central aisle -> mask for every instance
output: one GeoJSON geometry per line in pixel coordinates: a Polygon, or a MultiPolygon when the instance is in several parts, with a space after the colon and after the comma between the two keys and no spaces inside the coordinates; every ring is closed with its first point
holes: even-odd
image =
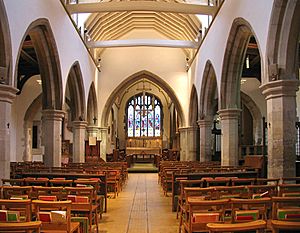
{"type": "Polygon", "coordinates": [[[178,232],[178,222],[176,219],[176,214],[171,211],[171,197],[164,197],[160,186],[157,182],[158,173],[136,173],[134,174],[129,174],[128,184],[126,186],[116,199],[108,199],[108,213],[104,214],[99,226],[101,233],[174,233],[178,232]]]}

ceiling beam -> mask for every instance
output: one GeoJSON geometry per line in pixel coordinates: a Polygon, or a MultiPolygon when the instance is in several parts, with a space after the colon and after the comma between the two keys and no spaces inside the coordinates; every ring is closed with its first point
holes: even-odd
{"type": "Polygon", "coordinates": [[[167,2],[145,1],[121,1],[117,2],[112,2],[89,3],[75,4],[68,4],[67,8],[70,14],[77,13],[89,13],[112,12],[135,11],[142,11],[163,12],[167,12],[189,14],[213,15],[217,12],[217,7],[213,6],[201,5],[191,4],[172,2],[167,2]]]}
{"type": "Polygon", "coordinates": [[[118,40],[98,41],[91,41],[87,42],[87,46],[90,48],[102,48],[123,47],[138,47],[142,46],[147,47],[159,47],[180,48],[187,48],[196,49],[199,47],[199,43],[191,41],[175,40],[169,40],[149,39],[132,39],[128,40],[118,40]]]}

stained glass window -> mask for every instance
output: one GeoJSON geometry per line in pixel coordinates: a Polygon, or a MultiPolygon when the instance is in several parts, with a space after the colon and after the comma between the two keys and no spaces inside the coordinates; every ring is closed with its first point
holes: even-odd
{"type": "Polygon", "coordinates": [[[150,137],[157,136],[161,136],[161,118],[162,114],[161,109],[161,103],[159,99],[153,95],[146,93],[140,93],[129,100],[127,104],[127,133],[128,137],[135,137],[146,136],[150,137]]]}

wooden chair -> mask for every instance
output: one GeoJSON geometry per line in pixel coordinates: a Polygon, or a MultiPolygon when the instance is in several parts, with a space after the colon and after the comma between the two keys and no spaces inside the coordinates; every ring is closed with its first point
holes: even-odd
{"type": "Polygon", "coordinates": [[[300,184],[289,184],[283,183],[285,184],[281,184],[277,185],[279,186],[279,196],[296,196],[300,197],[300,184]]]}
{"type": "Polygon", "coordinates": [[[2,179],[2,185],[18,186],[23,186],[24,184],[24,179],[2,179]]]}
{"type": "Polygon", "coordinates": [[[53,179],[50,179],[49,181],[49,185],[52,187],[72,187],[73,183],[73,180],[67,180],[64,178],[57,178],[53,179]]]}
{"type": "Polygon", "coordinates": [[[93,196],[94,204],[96,204],[98,207],[98,213],[100,214],[100,218],[102,218],[102,214],[104,210],[103,205],[104,207],[104,196],[102,195],[100,195],[100,182],[102,182],[98,179],[95,179],[91,178],[89,179],[80,179],[74,180],[75,185],[80,187],[93,187],[94,189],[94,198],[93,196]]]}
{"type": "Polygon", "coordinates": [[[184,188],[187,187],[197,187],[202,188],[203,182],[203,180],[187,180],[183,179],[185,180],[179,180],[179,194],[177,204],[177,211],[176,217],[178,220],[179,212],[180,214],[182,208],[185,203],[184,188]]]}
{"type": "Polygon", "coordinates": [[[34,178],[28,177],[29,178],[25,178],[24,181],[24,185],[31,186],[48,186],[49,179],[45,177],[34,178]]]}
{"type": "Polygon", "coordinates": [[[15,197],[29,198],[30,200],[32,191],[32,186],[3,186],[2,188],[3,194],[3,198],[5,199],[9,199],[15,197]]]}
{"type": "Polygon", "coordinates": [[[231,209],[232,223],[241,222],[246,222],[253,221],[261,219],[267,221],[268,217],[269,217],[268,214],[271,209],[271,198],[244,199],[234,198],[233,198],[229,200],[231,204],[231,209]]]}
{"type": "Polygon", "coordinates": [[[67,196],[65,192],[63,187],[48,187],[38,186],[34,186],[32,191],[33,195],[36,199],[40,199],[39,196],[56,196],[58,201],[66,200],[67,198],[67,196]]]}
{"type": "Polygon", "coordinates": [[[188,216],[189,212],[189,208],[188,205],[187,200],[198,200],[211,199],[212,194],[215,192],[215,188],[213,187],[202,188],[192,187],[184,187],[183,189],[183,193],[184,197],[182,198],[186,201],[182,202],[182,203],[180,207],[179,219],[179,233],[180,233],[182,228],[184,217],[188,216]]]}
{"type": "Polygon", "coordinates": [[[215,189],[215,191],[212,198],[214,199],[218,199],[235,198],[242,198],[246,196],[247,195],[247,191],[246,186],[216,186],[215,189]]]}
{"type": "Polygon", "coordinates": [[[293,231],[298,232],[300,231],[300,197],[273,197],[272,200],[273,205],[272,208],[272,218],[271,222],[272,230],[273,233],[277,233],[281,230],[289,230],[293,231]]]}
{"type": "Polygon", "coordinates": [[[215,200],[195,200],[187,199],[188,209],[186,217],[183,223],[184,228],[188,233],[197,232],[206,232],[208,231],[206,225],[207,223],[218,222],[223,222],[224,220],[225,208],[228,203],[229,203],[229,199],[215,200]]]}
{"type": "Polygon", "coordinates": [[[114,197],[115,199],[118,195],[120,187],[118,186],[120,185],[119,182],[119,178],[118,171],[116,170],[108,170],[106,171],[107,183],[107,188],[108,190],[112,190],[112,192],[114,193],[114,197]]]}
{"type": "Polygon", "coordinates": [[[266,222],[263,220],[258,220],[254,221],[241,223],[208,223],[207,225],[207,229],[208,229],[210,233],[221,232],[241,232],[256,231],[256,233],[263,233],[266,228],[266,222]]]}
{"type": "Polygon", "coordinates": [[[250,185],[254,185],[254,184],[256,180],[255,178],[232,178],[231,181],[231,185],[233,186],[250,185]]]}
{"type": "Polygon", "coordinates": [[[79,214],[84,214],[88,216],[89,220],[89,227],[91,233],[92,225],[95,224],[96,226],[97,233],[98,233],[98,207],[96,203],[95,205],[95,189],[92,187],[65,187],[66,192],[69,200],[72,200],[71,210],[72,214],[76,215],[79,214]]]}
{"type": "Polygon", "coordinates": [[[30,199],[22,200],[16,200],[4,199],[0,199],[0,206],[1,210],[12,211],[16,211],[19,219],[19,221],[27,222],[31,221],[31,201],[30,199]]]}
{"type": "Polygon", "coordinates": [[[278,192],[278,186],[274,184],[270,184],[268,185],[251,185],[247,186],[248,196],[248,198],[265,197],[270,197],[277,196],[278,192]]]}
{"type": "Polygon", "coordinates": [[[0,232],[6,233],[9,232],[16,232],[21,233],[23,232],[27,233],[31,233],[35,232],[36,233],[40,233],[41,221],[31,221],[27,222],[0,222],[0,232]]]}
{"type": "Polygon", "coordinates": [[[43,232],[50,233],[72,233],[74,232],[79,233],[80,231],[80,223],[78,222],[71,222],[71,203],[73,203],[69,200],[65,201],[48,201],[34,200],[32,201],[34,208],[35,215],[37,218],[37,220],[42,221],[41,231],[43,232]],[[58,215],[53,215],[53,211],[62,211],[60,216],[55,218],[53,217],[58,215]],[[52,216],[48,218],[47,216],[52,216]]]}

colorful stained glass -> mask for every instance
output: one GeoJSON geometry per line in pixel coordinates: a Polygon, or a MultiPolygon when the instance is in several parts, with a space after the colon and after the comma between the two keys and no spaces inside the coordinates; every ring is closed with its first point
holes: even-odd
{"type": "Polygon", "coordinates": [[[127,122],[128,126],[128,136],[131,137],[134,135],[134,108],[131,104],[128,108],[128,124],[127,122]]]}
{"type": "Polygon", "coordinates": [[[161,136],[161,105],[159,100],[154,96],[147,93],[140,93],[139,95],[135,96],[128,102],[127,109],[127,128],[128,132],[127,133],[128,137],[132,137],[149,136],[149,137],[156,136],[161,136]]]}
{"type": "Polygon", "coordinates": [[[161,119],[160,115],[161,111],[160,113],[160,107],[158,104],[155,108],[155,136],[160,136],[161,127],[160,124],[161,121],[160,117],[161,119]]]}

